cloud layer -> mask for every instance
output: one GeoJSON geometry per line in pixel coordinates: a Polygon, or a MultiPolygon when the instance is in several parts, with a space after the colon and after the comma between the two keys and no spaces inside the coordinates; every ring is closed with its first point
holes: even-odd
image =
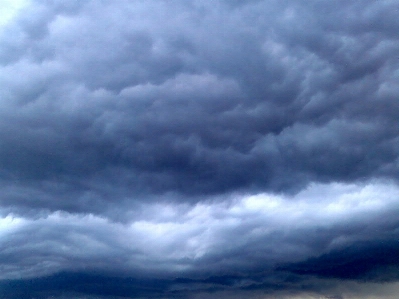
{"type": "Polygon", "coordinates": [[[282,296],[358,296],[339,286],[362,281],[364,290],[372,283],[397,282],[398,231],[399,123],[399,41],[398,2],[387,1],[244,1],[88,1],[31,0],[19,2],[5,10],[0,27],[0,273],[6,298],[65,296],[88,296],[112,298],[158,298],[230,296],[239,290],[250,296],[264,296],[277,292],[282,296]],[[114,286],[118,283],[127,287],[119,293],[114,286]],[[53,281],[60,286],[58,293],[50,286],[53,281]],[[88,283],[74,288],[79,279],[88,283]],[[101,291],[93,291],[98,284],[104,285],[101,291]],[[33,279],[38,287],[28,284],[33,279]]]}

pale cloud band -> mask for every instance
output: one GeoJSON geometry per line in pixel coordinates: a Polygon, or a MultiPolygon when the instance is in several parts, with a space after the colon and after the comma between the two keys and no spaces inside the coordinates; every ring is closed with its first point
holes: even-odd
{"type": "Polygon", "coordinates": [[[108,298],[198,298],[267,296],[348,298],[389,296],[399,279],[398,244],[399,112],[398,1],[250,0],[92,1],[32,0],[28,1],[3,1],[0,15],[0,296],[10,299],[65,297],[108,298]]]}
{"type": "Polygon", "coordinates": [[[398,236],[396,216],[399,189],[395,184],[380,182],[365,184],[314,184],[294,196],[285,196],[263,193],[255,195],[233,195],[223,200],[209,200],[192,205],[173,203],[143,204],[138,219],[125,223],[119,223],[100,216],[57,212],[35,219],[8,216],[1,219],[0,237],[3,241],[0,257],[3,261],[1,279],[38,277],[64,271],[88,270],[115,273],[119,275],[149,275],[162,277],[166,274],[194,278],[237,271],[237,266],[250,272],[269,271],[284,263],[292,263],[350,246],[355,243],[373,240],[389,240],[398,236]]]}

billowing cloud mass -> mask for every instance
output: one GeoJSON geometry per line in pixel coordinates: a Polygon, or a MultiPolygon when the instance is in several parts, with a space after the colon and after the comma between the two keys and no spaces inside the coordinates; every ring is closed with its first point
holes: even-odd
{"type": "Polygon", "coordinates": [[[399,285],[399,2],[392,0],[320,0],[263,0],[246,1],[224,0],[102,0],[24,0],[6,1],[0,15],[0,298],[81,299],[162,298],[210,299],[215,298],[273,298],[296,299],[311,298],[350,299],[396,298],[399,285]]]}

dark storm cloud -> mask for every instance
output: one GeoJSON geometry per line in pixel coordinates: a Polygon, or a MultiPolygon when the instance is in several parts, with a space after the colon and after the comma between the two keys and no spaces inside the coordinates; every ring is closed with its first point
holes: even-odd
{"type": "Polygon", "coordinates": [[[370,1],[365,4],[353,1],[339,3],[254,1],[246,4],[194,2],[93,2],[87,1],[66,3],[38,1],[33,3],[2,31],[2,85],[1,160],[3,185],[16,184],[26,190],[34,186],[34,194],[44,194],[30,204],[25,196],[2,194],[3,205],[32,206],[41,201],[39,208],[85,211],[85,194],[94,192],[95,199],[118,201],[130,194],[158,194],[170,191],[190,195],[222,193],[240,190],[298,190],[311,181],[351,181],[373,177],[397,177],[398,116],[397,93],[398,44],[395,38],[398,24],[392,13],[396,3],[370,1]],[[76,198],[71,202],[49,199],[64,196],[57,188],[61,184],[67,197],[76,198]],[[58,186],[49,191],[48,185],[58,186]],[[112,196],[117,188],[119,196],[112,196]]]}
{"type": "Polygon", "coordinates": [[[28,2],[14,18],[0,28],[0,216],[0,256],[2,287],[8,298],[63,296],[122,297],[175,297],[204,298],[238,296],[274,296],[278,291],[282,298],[292,298],[301,292],[339,298],[351,292],[336,286],[346,281],[395,281],[398,229],[399,122],[399,41],[398,4],[394,1],[126,1],[37,1],[28,2]],[[55,292],[52,282],[60,286],[60,292],[55,292]],[[116,284],[127,286],[116,290],[116,284]]]}
{"type": "Polygon", "coordinates": [[[397,202],[398,188],[394,185],[381,184],[370,187],[340,185],[315,186],[290,198],[282,198],[265,194],[227,200],[216,199],[211,203],[202,203],[195,206],[168,204],[145,205],[127,224],[113,222],[96,216],[61,213],[54,213],[38,219],[4,218],[0,224],[0,237],[3,241],[0,247],[3,287],[11,295],[19,296],[22,290],[30,296],[45,296],[75,293],[84,294],[118,296],[158,296],[162,298],[192,297],[195,292],[209,294],[226,291],[231,292],[242,292],[242,296],[253,296],[253,291],[266,294],[311,292],[317,294],[330,294],[338,291],[334,287],[322,284],[316,278],[334,278],[364,281],[395,281],[396,253],[397,228],[399,224],[397,202]],[[77,286],[73,283],[80,275],[89,276],[77,286]],[[142,289],[142,283],[158,285],[154,288],[142,289]],[[117,290],[113,287],[114,283],[127,286],[117,290]],[[384,256],[372,257],[375,252],[384,253],[384,256]],[[92,291],[98,283],[102,286],[97,291],[92,291]],[[109,279],[109,284],[99,282],[109,279]],[[11,286],[18,285],[16,292],[11,286]]]}
{"type": "Polygon", "coordinates": [[[398,266],[399,242],[396,235],[394,239],[376,239],[371,242],[363,242],[352,244],[349,247],[337,250],[324,254],[319,257],[310,259],[291,266],[281,268],[287,270],[300,274],[316,275],[322,277],[331,277],[345,279],[356,279],[389,281],[398,279],[398,266]]]}
{"type": "MultiPolygon", "coordinates": [[[[48,277],[17,281],[5,281],[0,283],[2,290],[2,298],[13,299],[32,299],[32,294],[36,294],[34,298],[40,299],[51,298],[105,298],[111,296],[114,298],[157,298],[167,291],[167,285],[165,281],[159,280],[150,280],[127,278],[119,278],[102,276],[97,274],[67,273],[61,273],[48,277]]],[[[179,298],[178,294],[171,293],[177,298],[179,298]]]]}

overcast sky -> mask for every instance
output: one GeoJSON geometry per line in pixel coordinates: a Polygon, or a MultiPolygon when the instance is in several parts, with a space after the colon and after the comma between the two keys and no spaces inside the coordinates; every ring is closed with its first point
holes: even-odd
{"type": "Polygon", "coordinates": [[[21,0],[2,0],[0,18],[0,299],[117,299],[138,298],[169,299],[273,299],[394,299],[399,292],[399,2],[394,0],[21,0]]]}

